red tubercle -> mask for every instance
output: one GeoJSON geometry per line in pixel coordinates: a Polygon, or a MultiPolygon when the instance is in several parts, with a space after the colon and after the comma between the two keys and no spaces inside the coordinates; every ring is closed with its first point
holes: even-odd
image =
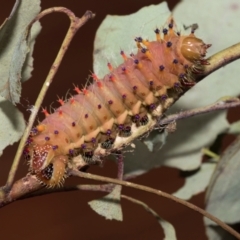
{"type": "Polygon", "coordinates": [[[64,101],[62,98],[60,98],[57,100],[58,104],[59,102],[61,106],[63,106],[65,102],[64,101]]]}
{"type": "Polygon", "coordinates": [[[98,87],[101,88],[103,87],[103,85],[101,81],[98,81],[96,82],[98,87]]]}
{"type": "Polygon", "coordinates": [[[142,52],[148,59],[152,61],[153,59],[153,57],[151,53],[148,48],[142,48],[141,50],[141,54],[142,52]]]}
{"type": "Polygon", "coordinates": [[[44,113],[45,117],[49,116],[49,114],[47,110],[45,109],[47,108],[42,108],[42,113],[44,113]]]}
{"type": "Polygon", "coordinates": [[[120,53],[124,61],[126,61],[128,59],[123,50],[121,50],[120,53]]]}
{"type": "Polygon", "coordinates": [[[126,67],[122,67],[121,69],[123,73],[127,73],[127,71],[126,67]]]}
{"type": "Polygon", "coordinates": [[[142,48],[141,44],[138,42],[136,42],[137,48],[140,49],[142,48]]]}
{"type": "Polygon", "coordinates": [[[75,86],[74,84],[74,91],[78,94],[82,93],[81,92],[81,91],[78,86],[75,86]]]}
{"type": "Polygon", "coordinates": [[[172,16],[171,16],[169,20],[168,29],[168,33],[169,37],[174,36],[175,36],[175,32],[174,28],[176,27],[173,19],[172,16]]]}
{"type": "Polygon", "coordinates": [[[159,28],[156,28],[154,31],[156,35],[156,40],[159,42],[161,42],[161,37],[159,28]]]}
{"type": "Polygon", "coordinates": [[[62,110],[59,110],[58,112],[59,116],[62,116],[63,113],[62,110]]]}
{"type": "Polygon", "coordinates": [[[107,65],[110,72],[113,71],[113,67],[111,63],[108,62],[107,65]]]}
{"type": "Polygon", "coordinates": [[[137,37],[134,39],[136,43],[138,49],[141,49],[142,47],[141,42],[142,44],[142,38],[141,37],[137,37]]]}
{"type": "Polygon", "coordinates": [[[95,73],[91,73],[93,74],[91,75],[93,79],[96,83],[99,88],[103,87],[103,86],[100,80],[96,74],[95,73]]]}
{"type": "Polygon", "coordinates": [[[135,59],[134,62],[137,68],[140,69],[142,68],[142,63],[137,59],[135,59]]]}
{"type": "Polygon", "coordinates": [[[88,90],[85,88],[83,88],[82,91],[83,94],[86,95],[88,94],[88,90]]]}
{"type": "Polygon", "coordinates": [[[144,40],[142,41],[143,45],[147,47],[148,45],[149,47],[149,40],[145,39],[147,40],[144,40]]]}
{"type": "Polygon", "coordinates": [[[72,96],[69,100],[70,104],[74,104],[75,100],[72,96]]]}
{"type": "Polygon", "coordinates": [[[94,81],[99,81],[100,80],[95,73],[92,73],[91,76],[92,77],[94,81]]]}
{"type": "Polygon", "coordinates": [[[110,76],[109,74],[109,80],[113,82],[116,81],[116,77],[115,76],[111,74],[110,76]]]}

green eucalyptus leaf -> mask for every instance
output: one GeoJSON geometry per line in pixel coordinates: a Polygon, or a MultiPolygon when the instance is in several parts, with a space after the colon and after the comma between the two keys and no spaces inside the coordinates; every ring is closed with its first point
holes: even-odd
{"type": "Polygon", "coordinates": [[[5,21],[2,25],[0,31],[0,67],[1,65],[0,74],[0,95],[6,99],[10,100],[14,104],[19,103],[21,92],[21,82],[28,79],[31,75],[33,60],[31,55],[32,55],[34,41],[41,28],[38,22],[33,28],[30,35],[33,38],[27,38],[27,34],[26,29],[29,24],[40,11],[40,0],[23,0],[21,1],[16,1],[13,9],[9,17],[5,21]],[[23,72],[23,79],[22,76],[22,70],[23,72]]]}
{"type": "Polygon", "coordinates": [[[14,142],[18,141],[24,131],[25,127],[25,122],[23,114],[14,106],[9,101],[4,98],[0,96],[0,117],[1,121],[0,128],[0,155],[1,157],[3,151],[8,145],[12,145],[14,142]]]}
{"type": "Polygon", "coordinates": [[[122,186],[118,185],[116,185],[112,191],[107,195],[100,199],[94,200],[93,200],[88,203],[92,209],[100,215],[104,217],[109,220],[115,219],[114,220],[122,221],[123,219],[122,210],[120,202],[121,196],[121,192],[122,186]]]}

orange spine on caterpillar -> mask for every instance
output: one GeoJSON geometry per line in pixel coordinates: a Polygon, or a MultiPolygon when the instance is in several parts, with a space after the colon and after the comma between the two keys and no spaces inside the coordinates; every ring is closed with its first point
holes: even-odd
{"type": "Polygon", "coordinates": [[[90,165],[94,160],[94,156],[101,153],[114,151],[132,141],[131,135],[139,136],[144,132],[139,130],[146,126],[152,121],[162,116],[163,112],[167,109],[183,94],[194,85],[194,74],[202,73],[204,65],[209,64],[204,58],[207,50],[210,46],[194,35],[194,28],[189,36],[182,36],[174,31],[174,22],[171,17],[168,27],[163,29],[161,34],[160,29],[155,29],[156,41],[148,41],[139,37],[135,38],[138,49],[137,54],[132,54],[128,57],[122,50],[120,53],[124,62],[115,68],[109,63],[107,64],[110,73],[100,80],[95,73],[91,74],[94,81],[90,86],[81,90],[75,86],[74,90],[78,94],[65,101],[59,98],[60,107],[56,109],[54,113],[50,114],[44,108],[45,119],[33,129],[26,145],[25,154],[30,160],[30,170],[37,178],[48,186],[53,187],[63,183],[68,163],[75,157],[79,156],[90,165]]]}

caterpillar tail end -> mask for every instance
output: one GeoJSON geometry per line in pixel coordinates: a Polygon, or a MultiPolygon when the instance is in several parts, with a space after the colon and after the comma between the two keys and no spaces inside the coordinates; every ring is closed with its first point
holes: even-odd
{"type": "Polygon", "coordinates": [[[43,146],[34,146],[34,150],[30,150],[29,154],[30,158],[30,169],[33,174],[35,174],[38,179],[49,187],[51,188],[57,186],[61,186],[63,183],[66,176],[66,169],[68,158],[68,156],[64,155],[56,155],[56,153],[53,149],[53,146],[49,145],[45,145],[43,146]]]}
{"type": "Polygon", "coordinates": [[[66,177],[66,169],[67,157],[65,156],[59,155],[61,156],[54,157],[51,162],[47,167],[42,170],[38,172],[36,172],[36,177],[49,188],[58,187],[62,186],[66,177]]]}

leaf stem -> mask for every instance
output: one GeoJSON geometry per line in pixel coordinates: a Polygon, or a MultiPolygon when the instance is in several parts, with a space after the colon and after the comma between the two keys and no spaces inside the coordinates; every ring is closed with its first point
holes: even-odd
{"type": "Polygon", "coordinates": [[[80,177],[82,178],[96,180],[104,182],[117,184],[128,187],[140,190],[158,195],[162,197],[166,198],[183,205],[199,213],[208,218],[219,225],[221,227],[234,236],[238,239],[240,239],[240,234],[237,232],[232,228],[223,222],[219,219],[202,209],[193,204],[190,203],[184,200],[178,198],[172,195],[153,188],[142,185],[136,184],[134,183],[121,180],[92,174],[78,171],[79,170],[72,169],[70,172],[71,175],[80,177]]]}
{"type": "Polygon", "coordinates": [[[86,23],[90,19],[94,17],[94,15],[91,11],[87,11],[80,19],[73,14],[70,10],[63,7],[54,7],[45,10],[38,14],[36,18],[30,23],[28,27],[28,32],[33,24],[33,23],[37,21],[46,15],[55,12],[61,12],[67,14],[70,20],[70,26],[55,60],[54,61],[51,67],[47,77],[44,83],[30,115],[29,119],[28,124],[21,140],[16,154],[12,164],[4,190],[6,192],[10,190],[12,186],[14,179],[20,160],[23,150],[25,146],[25,143],[29,135],[33,125],[38,112],[40,108],[47,91],[54,77],[57,72],[63,58],[72,40],[78,29],[86,23]]]}
{"type": "Polygon", "coordinates": [[[170,123],[174,121],[186,118],[197,115],[205,113],[212,112],[218,110],[222,110],[235,107],[239,107],[240,105],[240,100],[237,98],[229,98],[225,99],[221,99],[215,103],[211,104],[207,106],[197,108],[185,111],[180,112],[176,114],[169,115],[168,117],[161,119],[158,121],[158,125],[165,125],[170,123]]]}

